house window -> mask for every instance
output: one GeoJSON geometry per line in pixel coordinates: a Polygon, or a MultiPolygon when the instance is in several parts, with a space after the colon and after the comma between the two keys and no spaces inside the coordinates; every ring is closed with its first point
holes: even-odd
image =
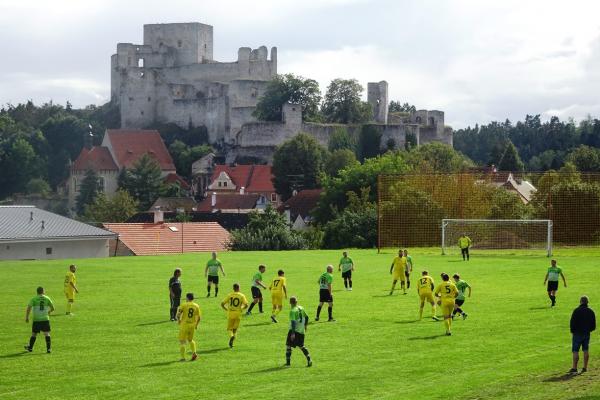
{"type": "Polygon", "coordinates": [[[227,187],[227,182],[225,182],[227,181],[223,182],[223,187],[227,187]]]}
{"type": "Polygon", "coordinates": [[[149,102],[151,102],[151,97],[148,97],[147,100],[149,102]]]}
{"type": "Polygon", "coordinates": [[[276,202],[277,200],[277,194],[275,193],[271,193],[271,202],[276,202]]]}
{"type": "Polygon", "coordinates": [[[51,255],[52,253],[52,249],[51,247],[47,247],[46,250],[46,255],[51,255]]]}
{"type": "Polygon", "coordinates": [[[98,187],[101,192],[104,192],[105,190],[105,181],[104,177],[99,177],[98,180],[98,187]]]}
{"type": "Polygon", "coordinates": [[[218,183],[218,187],[221,187],[222,186],[222,182],[219,181],[218,183]]]}

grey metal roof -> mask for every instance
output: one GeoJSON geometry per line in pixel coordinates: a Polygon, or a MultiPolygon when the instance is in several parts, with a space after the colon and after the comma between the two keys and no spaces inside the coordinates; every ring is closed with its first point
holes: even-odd
{"type": "Polygon", "coordinates": [[[65,217],[31,206],[0,206],[0,242],[4,242],[28,240],[38,241],[40,240],[73,239],[98,238],[109,238],[117,236],[114,233],[65,217]]]}

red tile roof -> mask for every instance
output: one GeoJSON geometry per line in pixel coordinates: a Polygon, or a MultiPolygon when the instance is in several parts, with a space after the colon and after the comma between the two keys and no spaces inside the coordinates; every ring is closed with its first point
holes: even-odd
{"type": "Polygon", "coordinates": [[[225,172],[232,180],[238,191],[242,186],[245,187],[246,192],[275,192],[275,191],[272,181],[272,167],[267,165],[238,165],[234,166],[224,165],[215,165],[211,179],[211,183],[215,181],[219,176],[221,172],[225,172]]]}
{"type": "Polygon", "coordinates": [[[202,212],[210,212],[214,210],[235,210],[239,209],[243,210],[254,209],[258,200],[261,196],[257,194],[245,194],[243,195],[235,193],[230,194],[218,193],[216,195],[216,203],[215,207],[212,207],[212,193],[210,191],[209,195],[197,205],[197,211],[202,212]]]}
{"type": "Polygon", "coordinates": [[[119,235],[119,240],[124,244],[136,255],[147,255],[177,253],[217,251],[226,250],[229,242],[230,233],[215,222],[197,223],[165,223],[156,224],[150,223],[110,223],[104,224],[105,228],[119,235]]]}
{"type": "Polygon", "coordinates": [[[72,166],[72,169],[79,171],[91,169],[95,171],[106,170],[111,170],[118,171],[118,168],[113,159],[107,147],[100,146],[96,146],[89,149],[84,147],[75,161],[72,166]]]}
{"type": "Polygon", "coordinates": [[[179,183],[180,187],[185,190],[189,190],[190,186],[182,177],[175,173],[170,173],[164,178],[164,182],[167,184],[175,183],[179,183]]]}
{"type": "Polygon", "coordinates": [[[147,153],[156,159],[163,171],[176,170],[173,161],[158,131],[152,130],[108,129],[106,134],[112,146],[113,151],[115,155],[117,166],[122,167],[131,168],[134,162],[138,160],[143,154],[147,153]]]}
{"type": "Polygon", "coordinates": [[[281,212],[289,208],[291,216],[295,219],[296,215],[300,215],[304,218],[310,215],[310,213],[317,205],[322,189],[307,189],[299,192],[294,196],[290,198],[277,209],[281,212]]]}

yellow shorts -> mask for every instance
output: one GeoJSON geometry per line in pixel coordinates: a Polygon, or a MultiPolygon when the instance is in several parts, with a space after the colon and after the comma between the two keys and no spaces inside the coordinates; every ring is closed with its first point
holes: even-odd
{"type": "Polygon", "coordinates": [[[194,337],[195,329],[195,325],[193,324],[182,324],[184,323],[180,324],[179,335],[179,340],[182,341],[192,341],[194,337]]]}
{"type": "Polygon", "coordinates": [[[67,299],[71,301],[73,301],[75,296],[75,291],[73,290],[65,290],[64,292],[67,299]]]}
{"type": "Polygon", "coordinates": [[[235,316],[228,316],[227,324],[227,328],[228,332],[230,330],[238,329],[240,324],[241,316],[242,315],[239,315],[235,316]]]}
{"type": "Polygon", "coordinates": [[[421,302],[425,302],[434,303],[434,300],[433,295],[430,291],[429,293],[423,293],[419,295],[420,297],[421,302]]]}
{"type": "Polygon", "coordinates": [[[393,280],[396,281],[406,282],[406,277],[404,273],[404,271],[394,271],[393,274],[393,280]]]}
{"type": "Polygon", "coordinates": [[[442,301],[441,306],[442,313],[444,316],[451,315],[454,308],[455,302],[453,301],[442,301]]]}
{"type": "Polygon", "coordinates": [[[272,305],[275,306],[283,306],[283,295],[281,294],[272,294],[271,298],[272,300],[272,305]]]}

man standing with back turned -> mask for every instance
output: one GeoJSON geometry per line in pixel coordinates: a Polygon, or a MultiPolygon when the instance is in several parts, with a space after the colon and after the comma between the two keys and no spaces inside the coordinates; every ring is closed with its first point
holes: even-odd
{"type": "Polygon", "coordinates": [[[468,260],[469,260],[469,249],[472,243],[471,239],[465,234],[467,233],[463,233],[461,237],[459,238],[458,243],[459,247],[460,247],[463,260],[463,261],[468,260]]]}
{"type": "Polygon", "coordinates": [[[579,349],[581,348],[584,354],[584,366],[581,371],[582,374],[587,371],[589,356],[589,347],[590,333],[595,330],[596,326],[595,314],[593,310],[588,307],[589,300],[587,296],[582,296],[580,300],[580,305],[573,311],[570,322],[570,329],[572,336],[573,366],[569,373],[577,373],[577,367],[579,359],[579,349]]]}
{"type": "Polygon", "coordinates": [[[32,334],[30,338],[29,345],[24,347],[27,351],[32,352],[36,339],[38,333],[43,332],[46,342],[47,353],[51,353],[50,323],[49,316],[54,310],[54,306],[52,300],[45,295],[43,287],[37,287],[37,296],[31,299],[26,310],[26,315],[25,322],[29,323],[29,316],[32,310],[33,312],[32,334]]]}

